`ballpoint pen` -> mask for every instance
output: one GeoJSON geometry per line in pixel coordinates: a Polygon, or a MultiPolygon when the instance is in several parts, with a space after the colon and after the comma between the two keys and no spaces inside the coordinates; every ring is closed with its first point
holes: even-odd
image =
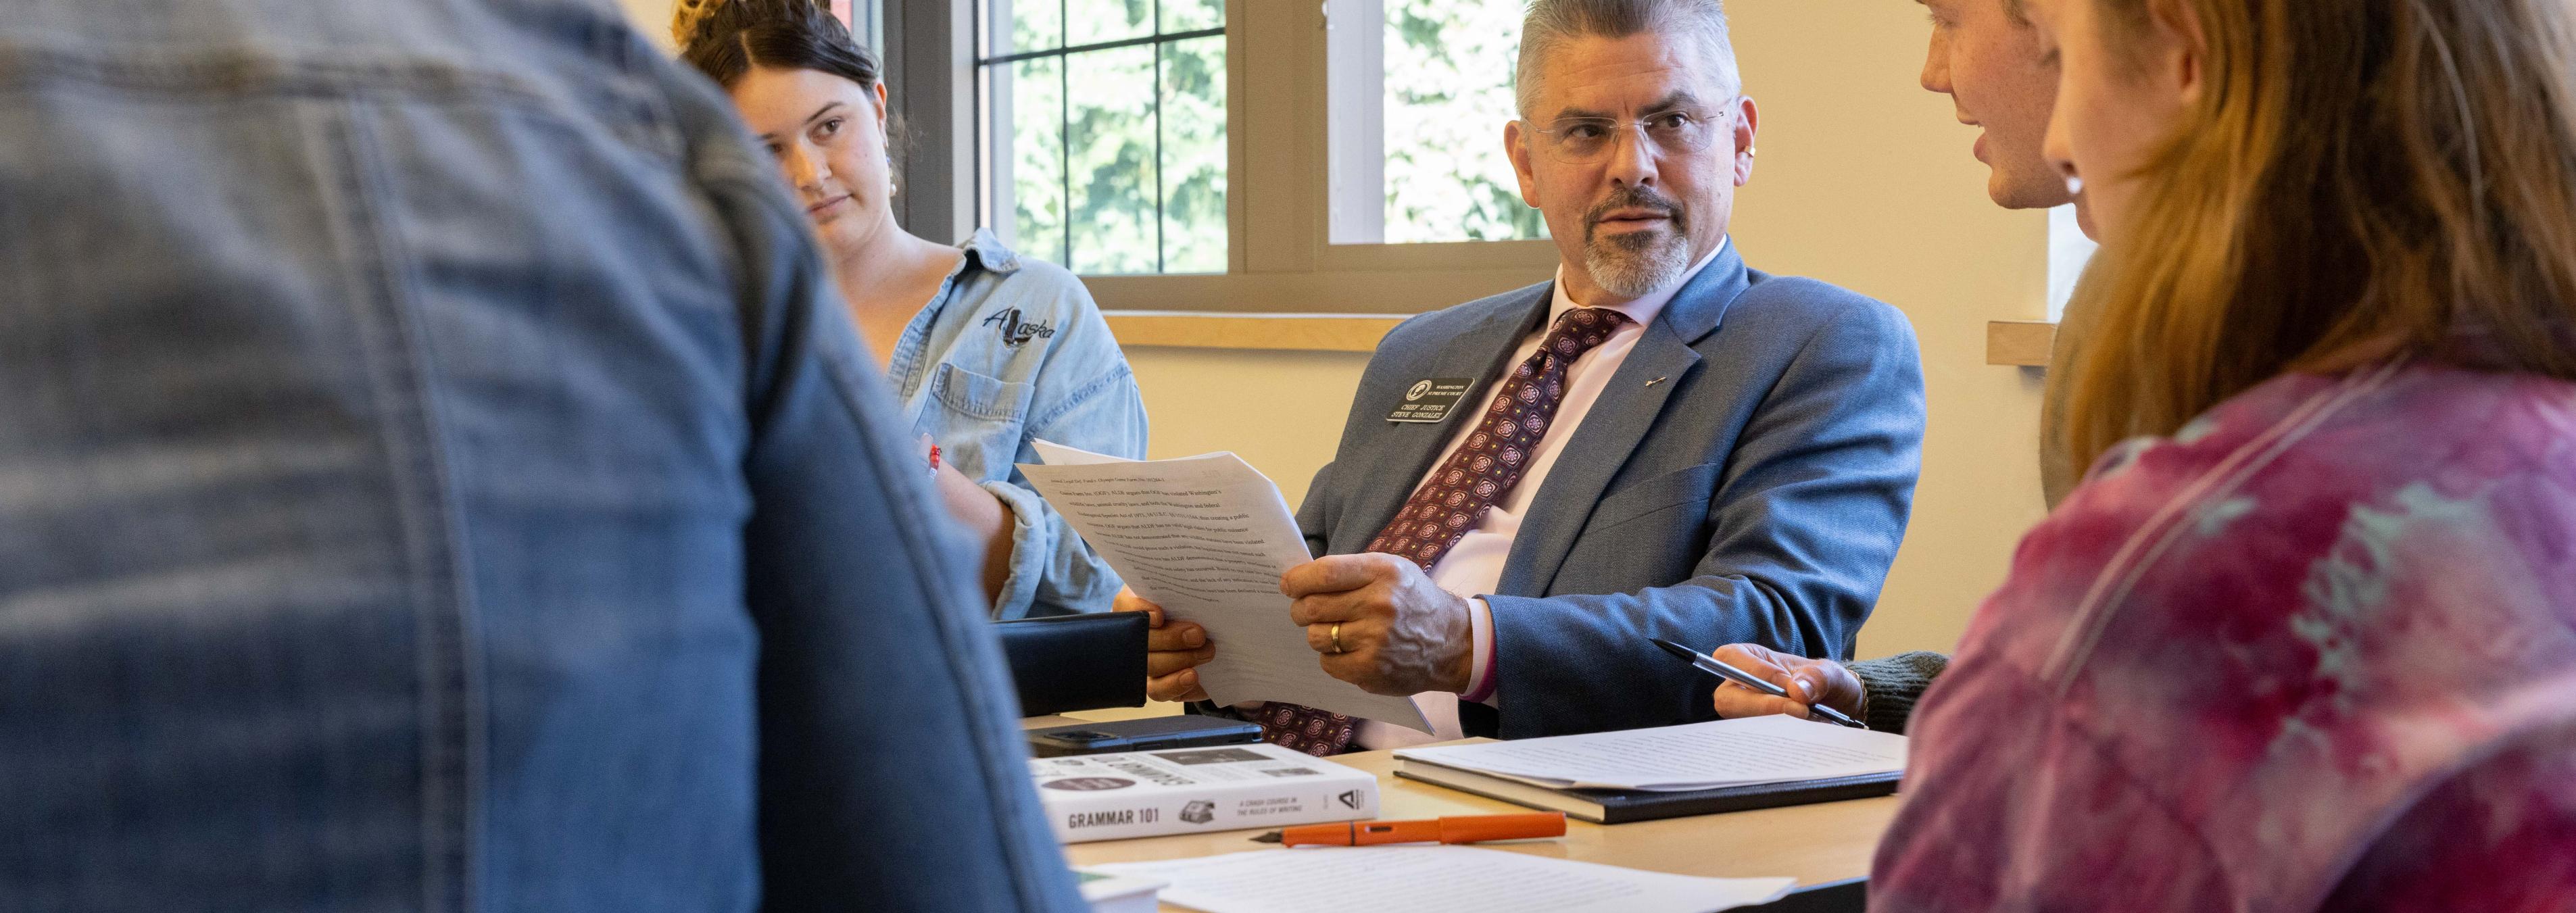
{"type": "Polygon", "coordinates": [[[1565,815],[1560,812],[1451,816],[1435,819],[1400,821],[1358,821],[1290,827],[1249,838],[1257,842],[1300,845],[1359,846],[1406,843],[1430,843],[1455,844],[1564,836],[1566,830],[1565,815]]]}
{"type": "MultiPolygon", "coordinates": [[[[1653,642],[1668,652],[1689,662],[1700,670],[1771,696],[1795,699],[1779,686],[1757,676],[1716,659],[1673,642],[1659,638],[1652,638],[1653,642]]],[[[1848,727],[1866,729],[1866,725],[1842,713],[1820,703],[1808,701],[1811,718],[1848,727]]]]}

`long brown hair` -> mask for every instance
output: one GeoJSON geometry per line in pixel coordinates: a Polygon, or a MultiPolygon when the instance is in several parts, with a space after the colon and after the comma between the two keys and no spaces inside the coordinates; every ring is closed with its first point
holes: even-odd
{"type": "MultiPolygon", "coordinates": [[[[2163,4],[2186,4],[2202,26],[2204,94],[2146,171],[2131,220],[2098,256],[2077,293],[2102,316],[2080,352],[2066,430],[2068,449],[2086,466],[2123,437],[2168,433],[2219,402],[2286,371],[2335,371],[2394,355],[2417,355],[2474,368],[2576,378],[2576,24],[2567,0],[2084,0],[2099,4],[2105,30],[2135,34],[2163,4]]],[[[2106,40],[2118,54],[2123,34],[2106,40]]]]}

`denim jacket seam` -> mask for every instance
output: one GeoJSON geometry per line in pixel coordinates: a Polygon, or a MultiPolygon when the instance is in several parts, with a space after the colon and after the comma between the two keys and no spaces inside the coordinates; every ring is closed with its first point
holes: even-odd
{"type": "Polygon", "coordinates": [[[485,103],[508,102],[554,111],[577,111],[580,106],[516,75],[420,57],[396,62],[318,59],[314,57],[236,52],[153,55],[122,54],[112,57],[53,46],[0,47],[0,73],[15,71],[55,80],[70,80],[102,87],[198,96],[261,97],[308,95],[320,98],[373,99],[388,97],[485,103]]]}
{"type": "Polygon", "coordinates": [[[1083,406],[1087,405],[1095,398],[1114,388],[1121,382],[1132,379],[1132,368],[1122,364],[1106,374],[1075,389],[1065,400],[1043,414],[1027,421],[1025,426],[1033,430],[1051,427],[1057,420],[1083,406]]]}
{"type": "Polygon", "coordinates": [[[375,201],[391,198],[364,103],[345,103],[338,147],[344,159],[351,243],[365,246],[364,271],[387,338],[359,350],[370,355],[395,355],[370,370],[379,408],[404,409],[407,421],[384,423],[383,444],[400,469],[393,474],[399,486],[413,490],[394,514],[404,531],[408,584],[425,632],[439,632],[445,642],[420,645],[418,673],[425,693],[452,705],[423,707],[421,761],[423,900],[426,910],[464,910],[475,907],[475,834],[479,827],[481,701],[476,668],[467,554],[455,522],[424,522],[423,509],[444,516],[452,506],[453,486],[438,429],[438,410],[415,305],[403,282],[398,236],[375,201]]]}

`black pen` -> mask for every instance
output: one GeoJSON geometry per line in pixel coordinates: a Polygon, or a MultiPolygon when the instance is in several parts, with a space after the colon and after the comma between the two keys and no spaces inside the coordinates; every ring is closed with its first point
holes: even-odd
{"type": "MultiPolygon", "coordinates": [[[[1659,638],[1652,638],[1653,642],[1665,650],[1687,661],[1700,670],[1771,696],[1795,699],[1779,686],[1752,674],[1673,642],[1659,638]]],[[[1865,724],[1822,704],[1809,701],[1808,705],[1811,718],[1847,727],[1866,729],[1865,724]]]]}

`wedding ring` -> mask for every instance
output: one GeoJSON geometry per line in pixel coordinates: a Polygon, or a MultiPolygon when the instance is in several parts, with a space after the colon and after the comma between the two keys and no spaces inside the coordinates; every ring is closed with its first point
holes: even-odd
{"type": "Polygon", "coordinates": [[[1336,623],[1331,626],[1330,631],[1331,652],[1335,654],[1343,653],[1344,649],[1339,639],[1341,623],[1336,623]]]}

